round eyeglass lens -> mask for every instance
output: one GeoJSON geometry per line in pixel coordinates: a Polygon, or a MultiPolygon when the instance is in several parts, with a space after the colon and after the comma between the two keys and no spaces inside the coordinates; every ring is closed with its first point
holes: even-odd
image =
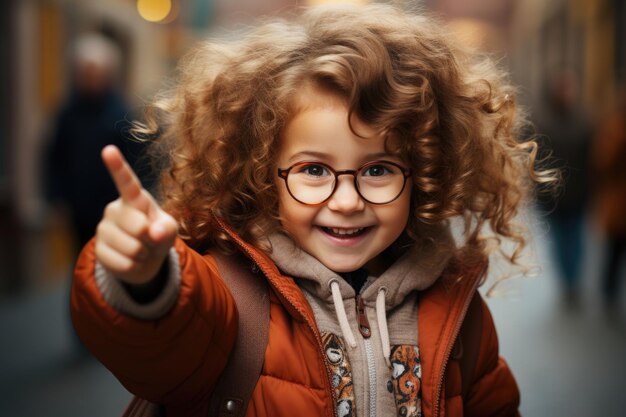
{"type": "Polygon", "coordinates": [[[373,162],[362,167],[357,174],[357,186],[362,197],[371,203],[382,204],[390,202],[397,198],[404,188],[405,180],[405,176],[400,166],[386,162],[373,162]]]}
{"type": "Polygon", "coordinates": [[[299,201],[306,204],[317,204],[322,202],[328,198],[332,193],[334,188],[335,178],[334,174],[329,168],[322,164],[308,163],[294,165],[287,176],[287,186],[289,191],[294,198],[299,201]]]}

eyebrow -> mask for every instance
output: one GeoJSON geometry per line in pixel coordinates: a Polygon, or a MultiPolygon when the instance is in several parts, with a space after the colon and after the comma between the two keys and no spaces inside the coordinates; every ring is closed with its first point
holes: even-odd
{"type": "MultiPolygon", "coordinates": [[[[333,159],[333,155],[328,153],[312,151],[301,151],[303,152],[298,152],[291,156],[288,160],[290,163],[295,161],[301,158],[308,158],[320,160],[326,160],[333,159]]],[[[379,152],[365,155],[363,159],[369,160],[373,160],[383,158],[391,158],[396,159],[398,157],[386,152],[379,152]]]]}
{"type": "Polygon", "coordinates": [[[298,152],[290,157],[288,161],[292,162],[303,157],[305,157],[315,159],[329,159],[330,155],[326,153],[321,152],[309,151],[301,151],[303,152],[298,152]]]}

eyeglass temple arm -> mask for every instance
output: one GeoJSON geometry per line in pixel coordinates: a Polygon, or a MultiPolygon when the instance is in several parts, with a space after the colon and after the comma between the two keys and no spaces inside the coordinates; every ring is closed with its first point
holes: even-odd
{"type": "Polygon", "coordinates": [[[286,169],[278,168],[278,176],[286,180],[289,173],[291,169],[291,167],[286,169]]]}

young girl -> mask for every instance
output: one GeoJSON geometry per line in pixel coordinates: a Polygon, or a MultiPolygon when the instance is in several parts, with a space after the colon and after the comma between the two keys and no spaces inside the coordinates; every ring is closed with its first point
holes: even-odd
{"type": "Polygon", "coordinates": [[[526,194],[526,179],[548,180],[533,169],[535,144],[518,140],[520,124],[513,91],[491,65],[464,53],[428,18],[408,14],[388,6],[311,8],[294,21],[269,22],[238,42],[205,44],[183,63],[180,84],[173,94],[157,102],[140,134],[162,133],[158,145],[167,161],[161,181],[162,199],[159,204],[144,190],[115,147],[105,148],[102,155],[121,196],[107,207],[94,240],[86,246],[77,265],[72,296],[73,323],[84,342],[132,393],[164,405],[168,416],[206,416],[212,389],[229,358],[237,328],[237,305],[219,274],[212,251],[239,251],[253,262],[268,282],[270,302],[269,332],[262,371],[247,409],[247,416],[516,416],[520,396],[514,378],[498,352],[498,342],[487,306],[481,302],[480,344],[468,394],[461,396],[461,371],[452,351],[469,305],[486,273],[486,239],[481,233],[488,225],[497,241],[502,237],[524,245],[524,239],[512,221],[526,194]],[[455,243],[450,231],[453,218],[465,222],[464,240],[455,243]]]}

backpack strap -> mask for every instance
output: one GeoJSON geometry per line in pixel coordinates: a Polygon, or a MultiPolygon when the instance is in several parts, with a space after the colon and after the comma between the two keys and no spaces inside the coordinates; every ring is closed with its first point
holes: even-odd
{"type": "MultiPolygon", "coordinates": [[[[249,260],[239,253],[227,255],[216,252],[211,254],[215,259],[222,278],[229,288],[235,300],[239,315],[237,337],[226,366],[218,380],[210,400],[209,415],[223,417],[242,417],[247,409],[248,403],[261,373],[268,338],[269,322],[269,295],[266,281],[261,275],[254,272],[256,268],[249,260]]],[[[135,396],[128,405],[122,417],[166,417],[164,407],[135,396]]]]}
{"type": "Polygon", "coordinates": [[[228,286],[236,302],[239,316],[237,337],[226,366],[220,377],[212,395],[210,409],[210,416],[229,417],[243,417],[262,370],[265,349],[267,345],[269,326],[269,295],[266,281],[261,274],[255,273],[256,267],[251,261],[239,253],[229,256],[216,253],[212,255],[216,260],[222,277],[228,286]]]}
{"type": "Polygon", "coordinates": [[[457,352],[455,355],[459,361],[461,377],[461,395],[464,401],[466,401],[469,393],[470,386],[474,379],[474,373],[479,354],[482,331],[482,301],[480,295],[477,290],[471,301],[459,334],[455,348],[457,352]]]}

